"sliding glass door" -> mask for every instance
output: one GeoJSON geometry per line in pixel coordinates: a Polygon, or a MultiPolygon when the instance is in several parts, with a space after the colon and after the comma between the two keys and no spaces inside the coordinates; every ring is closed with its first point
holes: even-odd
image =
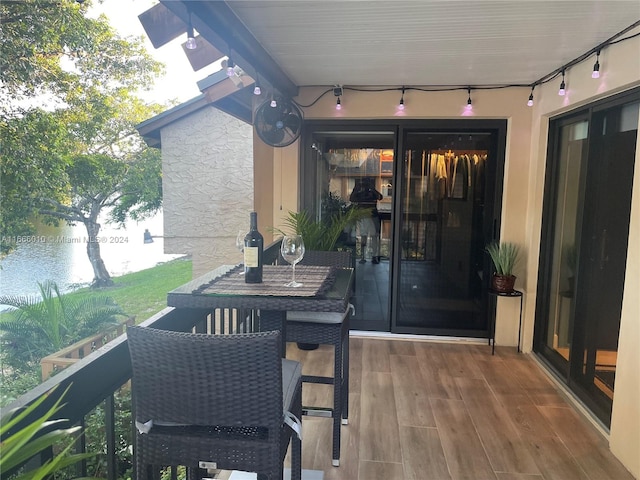
{"type": "Polygon", "coordinates": [[[406,129],[403,137],[402,178],[395,225],[397,233],[397,293],[394,297],[394,320],[391,331],[434,335],[487,336],[489,317],[486,283],[490,269],[485,252],[485,245],[494,238],[498,230],[496,211],[496,173],[499,160],[498,135],[495,130],[468,130],[460,127],[449,131],[419,129],[415,130],[406,129]]]}
{"type": "Polygon", "coordinates": [[[596,105],[577,114],[554,120],[550,126],[550,140],[540,261],[539,292],[536,314],[536,332],[534,348],[558,371],[568,384],[605,423],[609,423],[614,392],[618,342],[626,263],[632,186],[640,109],[640,90],[596,105]]]}

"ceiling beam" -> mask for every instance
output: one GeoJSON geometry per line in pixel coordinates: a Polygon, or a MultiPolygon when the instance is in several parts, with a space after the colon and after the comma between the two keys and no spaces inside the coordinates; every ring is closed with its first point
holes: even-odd
{"type": "Polygon", "coordinates": [[[182,48],[190,63],[194,71],[197,71],[214,62],[220,59],[226,55],[213,46],[200,35],[196,35],[195,38],[197,48],[193,49],[186,48],[186,41],[182,43],[182,48]]]}
{"type": "Polygon", "coordinates": [[[186,24],[191,20],[192,24],[202,37],[218,50],[232,56],[234,63],[239,66],[253,78],[258,78],[269,83],[282,94],[291,97],[298,96],[298,87],[283,71],[224,1],[184,0],[161,0],[161,4],[182,20],[186,24]]]}

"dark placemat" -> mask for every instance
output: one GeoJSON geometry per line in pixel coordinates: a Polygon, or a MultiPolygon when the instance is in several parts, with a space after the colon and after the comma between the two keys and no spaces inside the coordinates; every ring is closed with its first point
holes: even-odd
{"type": "Polygon", "coordinates": [[[284,266],[264,265],[263,270],[263,282],[259,284],[249,284],[244,282],[244,276],[239,274],[242,270],[242,266],[237,266],[222,276],[218,277],[194,290],[193,294],[236,296],[278,296],[301,297],[314,297],[323,296],[335,282],[336,267],[304,265],[296,265],[296,281],[304,284],[298,288],[288,287],[284,285],[292,280],[292,266],[284,266]]]}

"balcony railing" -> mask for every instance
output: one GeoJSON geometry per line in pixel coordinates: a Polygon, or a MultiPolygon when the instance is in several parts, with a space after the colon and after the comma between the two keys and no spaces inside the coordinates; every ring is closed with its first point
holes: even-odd
{"type": "MultiPolygon", "coordinates": [[[[131,366],[126,335],[120,336],[54,375],[0,411],[3,418],[10,410],[27,407],[56,386],[57,395],[51,395],[29,416],[19,423],[7,435],[26,426],[46,413],[55,402],[61,393],[68,389],[63,401],[64,405],[50,420],[64,420],[64,424],[58,424],[55,428],[65,428],[77,425],[84,426],[86,417],[100,405],[104,407],[104,428],[106,440],[106,478],[113,480],[118,479],[116,451],[116,409],[115,394],[131,380],[131,366]]],[[[254,320],[254,315],[250,312],[241,312],[233,310],[217,310],[193,309],[189,311],[183,309],[179,312],[169,306],[139,325],[174,331],[193,331],[207,333],[223,334],[246,330],[245,322],[254,320]]],[[[271,264],[277,261],[280,243],[276,242],[264,249],[264,264],[271,264]]],[[[29,466],[38,466],[53,457],[53,451],[49,448],[29,460],[29,466]]],[[[83,436],[77,444],[76,452],[86,452],[86,442],[83,436]]],[[[78,475],[87,476],[87,463],[80,463],[78,467],[78,475]]],[[[4,471],[2,477],[9,476],[12,472],[4,471]]],[[[130,416],[131,432],[134,429],[130,416]]]]}

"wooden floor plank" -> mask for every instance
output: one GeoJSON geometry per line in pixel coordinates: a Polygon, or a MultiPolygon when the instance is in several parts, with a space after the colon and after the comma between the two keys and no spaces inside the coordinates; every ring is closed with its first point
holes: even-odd
{"type": "Polygon", "coordinates": [[[541,411],[556,434],[571,453],[577,462],[592,480],[630,480],[634,478],[613,455],[608,449],[604,440],[600,435],[596,433],[590,425],[572,409],[567,407],[560,408],[556,407],[539,407],[541,411]]]}
{"type": "MultiPolygon", "coordinates": [[[[367,461],[360,461],[360,471],[357,480],[385,480],[398,479],[396,480],[404,479],[403,465],[400,463],[391,463],[367,461]]],[[[351,478],[350,480],[355,480],[355,478],[351,478]]]]}
{"type": "Polygon", "coordinates": [[[367,341],[363,344],[362,355],[362,366],[363,372],[390,372],[389,357],[389,342],[384,340],[372,339],[367,341]]]}
{"type": "Polygon", "coordinates": [[[421,370],[416,367],[416,356],[390,355],[390,365],[397,411],[398,425],[410,426],[435,427],[435,421],[432,412],[428,394],[424,386],[428,383],[424,377],[421,370]]]}
{"type": "Polygon", "coordinates": [[[396,463],[402,463],[402,455],[400,449],[399,433],[392,379],[390,373],[370,372],[363,372],[362,389],[359,451],[361,460],[396,463]]]}
{"type": "Polygon", "coordinates": [[[529,474],[536,474],[540,473],[533,458],[529,452],[528,446],[500,405],[484,380],[463,378],[458,378],[456,380],[467,409],[479,435],[492,466],[495,471],[529,474]]]}
{"type": "Polygon", "coordinates": [[[436,398],[432,398],[431,401],[436,423],[451,476],[455,479],[495,480],[496,476],[485,452],[481,441],[474,427],[463,401],[436,398]]]}
{"type": "Polygon", "coordinates": [[[400,433],[405,475],[403,480],[414,480],[433,479],[446,480],[451,478],[439,435],[437,429],[433,428],[409,427],[400,427],[400,433]]]}
{"type": "Polygon", "coordinates": [[[527,438],[529,445],[529,449],[545,480],[590,480],[584,470],[580,467],[562,442],[556,437],[541,437],[539,438],[527,438]]]}

